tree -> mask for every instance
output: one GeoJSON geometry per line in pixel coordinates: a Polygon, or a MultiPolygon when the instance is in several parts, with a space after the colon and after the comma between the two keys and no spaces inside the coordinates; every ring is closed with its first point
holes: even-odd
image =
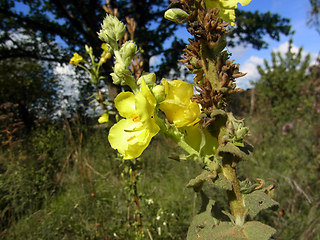
{"type": "Polygon", "coordinates": [[[311,102],[306,106],[306,98],[309,97],[302,93],[302,91],[307,85],[307,73],[310,62],[310,56],[308,55],[304,58],[302,54],[302,47],[296,54],[292,48],[292,41],[290,41],[289,47],[287,52],[284,56],[280,53],[272,52],[272,57],[271,66],[266,60],[264,63],[264,67],[258,66],[258,69],[261,76],[260,80],[254,83],[256,93],[259,101],[258,105],[263,109],[268,110],[270,115],[269,117],[274,121],[283,123],[287,121],[291,121],[293,116],[303,116],[306,107],[310,107],[311,102]]]}
{"type": "MultiPolygon", "coordinates": [[[[19,58],[32,59],[48,62],[67,63],[75,50],[83,54],[85,44],[93,47],[93,51],[96,56],[101,55],[101,42],[97,35],[106,12],[103,7],[103,2],[96,0],[0,0],[0,25],[2,30],[0,34],[0,60],[7,60],[19,58]],[[23,41],[17,41],[17,33],[23,33],[28,44],[23,41]]],[[[169,1],[155,0],[150,1],[144,0],[129,0],[123,1],[109,0],[106,5],[114,9],[118,9],[119,17],[123,20],[128,16],[133,18],[137,24],[134,39],[142,49],[143,71],[150,71],[149,62],[152,56],[160,56],[162,63],[156,67],[156,74],[159,79],[167,75],[173,69],[179,72],[179,66],[177,62],[181,55],[185,43],[180,37],[174,37],[177,25],[162,18],[169,1]],[[172,39],[171,46],[163,43],[168,39],[172,39]]],[[[231,32],[230,37],[234,40],[233,45],[238,44],[239,40],[242,44],[250,44],[258,49],[267,47],[267,43],[262,39],[267,35],[274,39],[279,40],[280,34],[290,34],[289,20],[269,13],[263,14],[258,12],[252,13],[240,11],[239,26],[246,25],[246,28],[242,27],[236,28],[231,32]]],[[[109,89],[109,96],[112,100],[119,89],[113,85],[109,74],[112,70],[111,65],[105,64],[104,73],[107,77],[105,81],[109,89]]]]}
{"type": "Polygon", "coordinates": [[[28,129],[32,126],[34,119],[46,115],[50,115],[54,108],[54,97],[56,89],[55,81],[53,79],[52,73],[48,67],[42,65],[35,60],[14,58],[9,61],[4,60],[0,61],[0,104],[9,102],[17,105],[18,112],[18,116],[23,122],[28,129]]]}
{"type": "MultiPolygon", "coordinates": [[[[8,39],[8,33],[16,31],[19,29],[30,29],[37,33],[37,37],[41,42],[46,44],[58,38],[65,42],[61,45],[67,50],[63,56],[59,56],[55,54],[49,55],[45,53],[34,56],[34,51],[16,51],[10,50],[11,55],[6,52],[1,52],[0,58],[17,57],[30,57],[47,60],[48,56],[56,60],[68,62],[71,52],[81,50],[85,44],[92,46],[96,54],[101,53],[99,48],[101,43],[96,34],[99,30],[105,12],[100,1],[94,0],[68,0],[64,1],[60,0],[10,0],[8,1],[2,1],[0,5],[1,26],[3,30],[1,37],[1,43],[8,39]],[[18,10],[18,4],[22,5],[28,10],[24,12],[18,10]]],[[[179,38],[173,41],[174,49],[169,47],[163,46],[164,41],[173,36],[176,29],[176,25],[169,21],[163,19],[163,14],[167,5],[168,1],[155,0],[151,1],[141,0],[116,1],[110,1],[110,7],[118,9],[120,18],[124,19],[127,16],[133,17],[137,24],[135,39],[144,51],[142,55],[146,63],[144,66],[147,72],[151,56],[162,54],[164,53],[168,55],[171,52],[178,58],[175,49],[180,48],[184,45],[179,38]]],[[[240,14],[238,26],[244,25],[248,28],[236,28],[229,37],[233,38],[242,36],[239,41],[252,44],[255,47],[259,49],[267,46],[263,38],[267,33],[272,38],[279,40],[279,34],[290,34],[289,20],[270,13],[262,14],[258,12],[250,13],[242,11],[238,11],[240,14]],[[249,36],[255,33],[254,38],[249,36]]]]}
{"type": "Polygon", "coordinates": [[[309,0],[311,5],[311,9],[309,18],[308,23],[310,26],[314,26],[318,32],[319,34],[320,32],[320,0],[309,0]]]}
{"type": "Polygon", "coordinates": [[[272,53],[272,60],[259,67],[261,78],[254,84],[257,102],[254,117],[250,119],[251,141],[255,146],[255,157],[254,166],[244,171],[251,173],[253,178],[259,176],[265,179],[272,178],[276,185],[275,198],[279,203],[280,208],[279,215],[269,216],[267,214],[263,217],[274,223],[278,233],[274,238],[279,239],[318,239],[320,226],[318,209],[320,196],[319,191],[319,124],[320,120],[319,107],[319,64],[310,67],[310,55],[304,56],[302,48],[294,51],[291,41],[286,54],[272,53]],[[292,222],[297,223],[292,226],[292,222]]]}

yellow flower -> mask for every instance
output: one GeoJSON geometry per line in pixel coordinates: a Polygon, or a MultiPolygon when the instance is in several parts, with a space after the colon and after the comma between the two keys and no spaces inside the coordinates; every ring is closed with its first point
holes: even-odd
{"type": "Polygon", "coordinates": [[[109,51],[107,47],[107,44],[106,43],[102,43],[101,48],[103,49],[103,53],[101,55],[100,61],[101,63],[105,63],[106,61],[112,57],[112,56],[109,51]]]}
{"type": "Polygon", "coordinates": [[[163,78],[162,84],[165,88],[165,92],[166,96],[165,100],[161,102],[159,107],[165,114],[169,122],[174,123],[176,127],[191,126],[201,120],[198,117],[201,113],[199,105],[195,102],[190,101],[193,94],[193,85],[189,83],[179,80],[167,81],[163,78]]]}
{"type": "Polygon", "coordinates": [[[235,11],[233,11],[237,8],[237,4],[239,3],[243,6],[247,5],[252,1],[250,0],[205,0],[206,4],[206,6],[208,9],[215,8],[219,8],[220,10],[218,16],[222,18],[224,22],[229,22],[231,26],[235,25],[235,11]]]}
{"type": "Polygon", "coordinates": [[[69,63],[74,65],[78,65],[80,61],[81,62],[83,60],[82,55],[81,57],[78,53],[74,53],[73,57],[71,58],[69,63]]]}
{"type": "Polygon", "coordinates": [[[121,92],[115,99],[115,105],[123,119],[110,128],[108,139],[113,149],[117,149],[122,154],[124,159],[131,159],[139,157],[149,144],[153,136],[154,136],[159,132],[160,128],[156,123],[154,113],[156,105],[156,101],[150,90],[144,81],[141,82],[141,91],[135,95],[131,92],[121,92]]]}
{"type": "Polygon", "coordinates": [[[215,154],[218,143],[216,138],[212,136],[206,128],[201,128],[200,124],[198,122],[197,124],[189,127],[184,128],[186,134],[185,136],[185,140],[192,148],[198,152],[203,156],[207,156],[215,154]]]}
{"type": "Polygon", "coordinates": [[[98,121],[100,124],[105,123],[109,121],[109,114],[105,113],[103,114],[102,114],[100,118],[99,117],[98,121]]]}

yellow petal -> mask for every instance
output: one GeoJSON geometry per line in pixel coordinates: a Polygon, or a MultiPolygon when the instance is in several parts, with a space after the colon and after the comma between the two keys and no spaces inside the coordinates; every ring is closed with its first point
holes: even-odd
{"type": "Polygon", "coordinates": [[[190,125],[194,124],[199,121],[198,117],[200,114],[200,109],[198,104],[191,101],[191,97],[193,94],[193,85],[187,82],[179,80],[167,81],[163,78],[162,84],[164,85],[166,94],[166,99],[162,102],[160,104],[159,108],[165,113],[167,118],[169,122],[174,123],[176,127],[190,126],[190,125]]]}
{"type": "Polygon", "coordinates": [[[240,4],[243,6],[244,6],[248,5],[251,1],[252,0],[240,0],[240,4]]]}
{"type": "Polygon", "coordinates": [[[237,3],[238,5],[239,0],[220,0],[220,4],[222,8],[232,9],[236,9],[237,7],[237,3]]]}
{"type": "Polygon", "coordinates": [[[231,9],[232,10],[228,9],[221,9],[218,15],[219,16],[223,19],[223,21],[231,23],[229,24],[233,26],[235,25],[235,20],[236,16],[235,15],[235,11],[231,9]]]}
{"type": "Polygon", "coordinates": [[[82,55],[81,57],[78,53],[74,53],[73,57],[71,58],[69,63],[74,65],[78,65],[80,61],[81,62],[83,60],[82,55]]]}
{"type": "Polygon", "coordinates": [[[118,94],[114,101],[115,103],[116,108],[118,109],[119,113],[122,117],[128,118],[132,118],[136,115],[135,104],[135,95],[131,92],[122,92],[118,94]]]}
{"type": "Polygon", "coordinates": [[[149,144],[153,136],[148,129],[144,128],[141,122],[135,122],[130,119],[123,119],[119,121],[119,122],[112,126],[109,132],[108,139],[110,143],[112,148],[116,149],[122,155],[124,159],[131,159],[139,157],[149,144]]]}
{"type": "Polygon", "coordinates": [[[103,114],[102,114],[100,118],[99,117],[98,121],[100,124],[105,123],[109,121],[109,114],[105,113],[103,114]]]}
{"type": "Polygon", "coordinates": [[[143,124],[145,128],[149,129],[149,130],[153,136],[154,135],[159,131],[159,127],[155,122],[155,118],[154,113],[156,104],[156,100],[149,88],[143,80],[141,84],[141,91],[135,95],[136,103],[135,101],[136,111],[138,115],[139,115],[140,119],[143,124]]]}
{"type": "Polygon", "coordinates": [[[163,78],[163,83],[165,87],[166,99],[176,100],[177,101],[181,102],[186,103],[186,104],[190,102],[190,99],[193,94],[193,85],[187,82],[180,80],[176,80],[168,81],[164,79],[163,78]]]}

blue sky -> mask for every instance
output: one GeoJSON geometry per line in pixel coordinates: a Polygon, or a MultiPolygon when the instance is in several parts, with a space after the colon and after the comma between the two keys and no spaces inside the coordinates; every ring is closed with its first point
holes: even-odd
{"type": "Polygon", "coordinates": [[[311,7],[308,0],[253,0],[250,4],[244,7],[239,5],[239,9],[242,9],[250,11],[255,11],[277,13],[286,18],[289,18],[292,28],[295,32],[295,34],[289,37],[281,36],[280,42],[268,39],[269,47],[270,48],[258,51],[249,47],[245,49],[242,45],[233,49],[228,49],[232,52],[236,62],[240,62],[240,71],[247,72],[247,76],[237,80],[239,87],[246,88],[250,87],[249,80],[258,80],[259,76],[255,66],[263,63],[263,59],[271,60],[271,51],[287,52],[288,42],[292,36],[294,47],[297,51],[298,47],[303,47],[305,54],[310,53],[314,62],[320,50],[320,34],[313,28],[306,25],[311,7]]]}

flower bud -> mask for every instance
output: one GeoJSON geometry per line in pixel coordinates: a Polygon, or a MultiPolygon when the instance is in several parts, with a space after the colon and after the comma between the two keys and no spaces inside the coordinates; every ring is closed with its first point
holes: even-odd
{"type": "Polygon", "coordinates": [[[128,67],[130,63],[133,58],[137,52],[137,47],[135,43],[131,40],[126,42],[122,45],[122,46],[120,50],[120,54],[123,60],[128,67]]]}
{"type": "Polygon", "coordinates": [[[105,42],[109,44],[112,48],[116,48],[117,46],[117,41],[119,41],[124,35],[126,30],[125,29],[125,25],[114,16],[107,14],[105,18],[101,27],[102,28],[98,34],[100,39],[105,42]]]}
{"type": "Polygon", "coordinates": [[[164,17],[169,20],[175,22],[180,22],[187,18],[189,15],[188,13],[183,10],[179,8],[173,8],[169,9],[165,12],[164,17]]]}
{"type": "Polygon", "coordinates": [[[155,73],[152,73],[144,72],[140,78],[138,79],[137,84],[140,85],[142,81],[143,80],[144,80],[146,84],[150,87],[154,86],[154,85],[156,81],[156,77],[155,73]]]}
{"type": "Polygon", "coordinates": [[[125,65],[120,63],[116,63],[114,67],[113,66],[114,73],[118,75],[119,76],[123,75],[123,74],[126,70],[127,69],[125,65]]]}
{"type": "Polygon", "coordinates": [[[85,45],[86,52],[90,55],[93,54],[93,50],[91,46],[85,45]]]}
{"type": "Polygon", "coordinates": [[[111,75],[113,80],[113,84],[120,85],[121,83],[121,79],[114,73],[109,74],[111,75]]]}
{"type": "Polygon", "coordinates": [[[154,96],[158,103],[163,102],[161,101],[165,100],[166,95],[165,94],[165,87],[162,85],[156,85],[156,86],[152,88],[152,92],[154,96]]]}

